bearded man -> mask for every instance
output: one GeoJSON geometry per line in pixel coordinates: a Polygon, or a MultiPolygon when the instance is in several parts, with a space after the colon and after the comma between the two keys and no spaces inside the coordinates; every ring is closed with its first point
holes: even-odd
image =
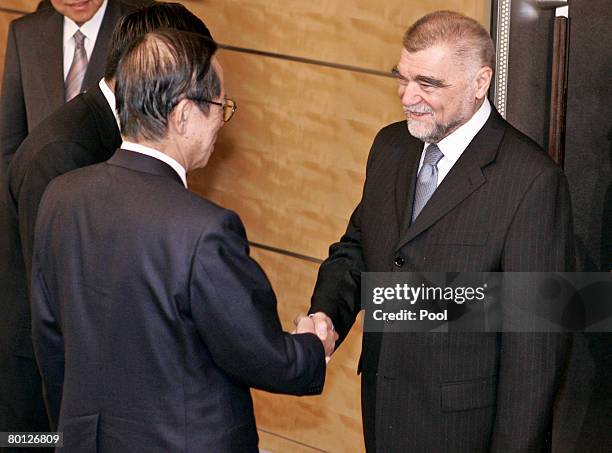
{"type": "MultiPolygon", "coordinates": [[[[310,312],[319,329],[334,326],[339,335],[338,346],[346,336],[362,306],[360,292],[361,272],[415,272],[570,271],[574,265],[570,201],[565,175],[536,144],[505,121],[486,99],[495,66],[495,48],[487,31],[475,21],[458,13],[443,11],[423,17],[406,31],[399,62],[393,71],[399,83],[399,96],[408,120],[388,125],[376,135],[369,157],[362,199],[351,217],[345,235],[330,248],[330,255],[320,267],[310,312]]],[[[360,363],[365,444],[368,452],[539,452],[548,450],[552,412],[571,338],[553,333],[364,333],[360,363]]]]}

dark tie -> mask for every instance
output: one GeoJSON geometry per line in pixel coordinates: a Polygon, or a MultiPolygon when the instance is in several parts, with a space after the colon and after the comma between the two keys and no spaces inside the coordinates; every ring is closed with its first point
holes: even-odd
{"type": "Polygon", "coordinates": [[[80,93],[87,68],[88,61],[84,43],[85,35],[82,34],[80,30],[77,30],[73,36],[75,43],[75,50],[73,60],[65,81],[65,99],[67,103],[69,101],[74,97],[80,93]]]}
{"type": "Polygon", "coordinates": [[[438,174],[437,164],[444,155],[436,144],[430,144],[426,149],[424,161],[418,175],[413,208],[412,221],[416,219],[431,197],[437,188],[438,174]]]}

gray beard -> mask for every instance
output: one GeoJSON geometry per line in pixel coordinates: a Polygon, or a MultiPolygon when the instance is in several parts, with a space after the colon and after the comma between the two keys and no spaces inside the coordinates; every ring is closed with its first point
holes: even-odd
{"type": "Polygon", "coordinates": [[[427,134],[420,134],[413,128],[411,128],[411,120],[407,120],[407,124],[409,132],[412,136],[424,142],[431,143],[437,143],[449,135],[460,126],[466,122],[461,118],[450,122],[446,124],[435,123],[434,130],[427,134]]]}
{"type": "Polygon", "coordinates": [[[463,100],[462,107],[459,113],[458,117],[445,124],[441,124],[434,121],[434,127],[432,131],[426,134],[422,133],[420,134],[413,128],[411,128],[411,123],[410,119],[407,119],[407,124],[409,132],[412,136],[427,143],[438,143],[453,132],[459,127],[467,122],[473,115],[476,112],[471,105],[471,97],[467,96],[463,100]]]}

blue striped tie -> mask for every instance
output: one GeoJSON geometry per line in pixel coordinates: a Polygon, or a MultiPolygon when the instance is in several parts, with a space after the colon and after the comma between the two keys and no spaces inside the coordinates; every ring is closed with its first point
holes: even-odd
{"type": "Polygon", "coordinates": [[[418,175],[413,208],[412,221],[416,219],[431,197],[437,188],[438,174],[437,165],[444,155],[436,144],[430,144],[426,149],[424,161],[418,175]]]}

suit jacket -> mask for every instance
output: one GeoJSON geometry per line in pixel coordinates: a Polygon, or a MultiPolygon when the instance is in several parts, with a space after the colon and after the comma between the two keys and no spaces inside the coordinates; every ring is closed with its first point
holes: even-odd
{"type": "MultiPolygon", "coordinates": [[[[0,178],[1,180],[15,152],[28,133],[46,117],[63,105],[65,101],[63,67],[63,16],[52,8],[41,8],[35,12],[15,20],[10,24],[7,43],[0,107],[0,178]]],[[[83,89],[94,87],[103,76],[112,33],[116,24],[122,16],[134,10],[134,5],[123,0],[109,0],[89,62],[83,84],[83,89]]],[[[142,0],[142,4],[151,3],[142,0]]]]}
{"type": "MultiPolygon", "coordinates": [[[[330,248],[330,255],[321,266],[312,300],[311,312],[322,311],[331,316],[342,341],[360,309],[360,272],[417,272],[558,271],[571,270],[574,263],[569,193],[564,175],[534,143],[508,124],[493,110],[488,120],[458,160],[414,222],[410,222],[418,165],[424,143],[410,136],[404,121],[382,128],[371,147],[362,199],[351,217],[345,236],[330,248]]],[[[364,426],[368,451],[401,452],[532,452],[546,448],[553,401],[564,364],[569,337],[553,334],[475,333],[424,333],[384,334],[365,332],[361,359],[364,426]]]]}
{"type": "Polygon", "coordinates": [[[173,169],[158,159],[119,149],[107,163],[87,167],[54,179],[41,202],[37,224],[32,281],[32,324],[34,348],[43,378],[50,416],[64,434],[66,452],[114,451],[181,452],[257,452],[257,435],[249,387],[298,395],[321,393],[325,370],[324,350],[316,335],[308,334],[293,336],[282,332],[273,291],[263,271],[249,256],[246,234],[237,215],[187,191],[173,169]]]}
{"type": "Polygon", "coordinates": [[[0,312],[4,314],[0,319],[0,359],[4,366],[0,367],[0,427],[3,431],[44,431],[47,418],[44,409],[39,375],[35,365],[31,339],[28,281],[31,260],[35,221],[40,200],[49,182],[57,176],[77,168],[107,160],[121,143],[120,133],[113,113],[98,86],[90,91],[78,96],[42,122],[23,142],[10,165],[7,180],[0,183],[0,284],[2,291],[0,298],[0,312]]]}

